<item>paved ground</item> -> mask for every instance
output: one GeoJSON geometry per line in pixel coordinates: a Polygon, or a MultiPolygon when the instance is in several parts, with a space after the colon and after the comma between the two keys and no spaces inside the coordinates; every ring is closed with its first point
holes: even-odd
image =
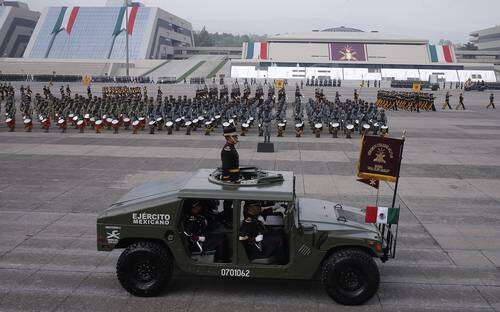
{"type": "MultiPolygon", "coordinates": [[[[31,133],[22,132],[8,133],[2,120],[0,129],[0,311],[146,311],[150,310],[191,311],[399,311],[500,311],[500,111],[485,110],[488,93],[468,93],[465,100],[470,110],[464,112],[390,113],[390,125],[394,137],[404,128],[409,129],[400,188],[401,199],[407,206],[402,213],[397,259],[381,265],[381,288],[377,295],[364,306],[352,308],[340,306],[331,301],[318,282],[291,281],[246,281],[183,277],[172,282],[171,291],[157,298],[142,299],[129,296],[119,285],[114,273],[118,253],[96,252],[95,221],[97,214],[135,185],[144,181],[175,176],[198,168],[218,166],[222,140],[220,136],[148,134],[76,133],[42,132],[38,127],[31,133]]],[[[359,150],[359,139],[314,138],[310,133],[298,140],[289,133],[283,139],[274,138],[278,152],[273,154],[255,153],[258,138],[253,134],[242,139],[239,149],[243,164],[254,164],[267,169],[293,170],[298,178],[298,193],[361,206],[374,203],[376,193],[354,179],[355,164],[359,150]]],[[[381,202],[390,200],[391,188],[385,183],[381,190],[381,202]]],[[[364,89],[361,96],[373,99],[376,89],[364,89]]],[[[352,88],[342,87],[343,96],[352,95],[352,88]]]]}

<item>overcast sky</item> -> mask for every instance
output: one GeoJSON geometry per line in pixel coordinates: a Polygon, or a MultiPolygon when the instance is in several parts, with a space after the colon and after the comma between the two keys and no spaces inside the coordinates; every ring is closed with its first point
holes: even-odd
{"type": "MultiPolygon", "coordinates": [[[[243,34],[251,33],[272,35],[276,34],[308,32],[312,30],[345,25],[367,31],[372,30],[422,39],[428,39],[432,42],[436,42],[440,39],[449,39],[455,43],[467,41],[469,32],[500,24],[500,0],[334,0],[255,0],[251,1],[225,0],[144,0],[140,2],[148,6],[158,6],[191,22],[197,31],[205,25],[210,32],[227,32],[243,34]]],[[[48,4],[72,6],[105,6],[106,0],[24,0],[33,9],[40,10],[48,4]]]]}

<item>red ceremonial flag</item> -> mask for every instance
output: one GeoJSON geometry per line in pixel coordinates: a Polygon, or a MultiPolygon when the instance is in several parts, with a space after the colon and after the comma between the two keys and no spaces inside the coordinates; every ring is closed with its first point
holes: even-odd
{"type": "Polygon", "coordinates": [[[366,208],[365,219],[365,223],[376,223],[377,219],[377,212],[378,210],[376,206],[367,206],[366,208]]]}
{"type": "Polygon", "coordinates": [[[379,189],[379,180],[377,180],[372,178],[368,178],[366,179],[358,179],[357,181],[364,183],[370,186],[376,188],[374,189],[379,189]]]}

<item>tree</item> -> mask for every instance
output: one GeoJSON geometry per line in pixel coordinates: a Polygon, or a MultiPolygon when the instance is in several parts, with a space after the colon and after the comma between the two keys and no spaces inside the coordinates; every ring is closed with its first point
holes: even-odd
{"type": "Polygon", "coordinates": [[[207,47],[211,47],[214,46],[214,42],[212,37],[208,32],[206,29],[205,25],[200,32],[194,32],[194,38],[196,47],[197,46],[207,47]]]}
{"type": "Polygon", "coordinates": [[[204,25],[201,31],[194,31],[193,33],[195,45],[201,47],[211,47],[215,46],[220,47],[242,47],[243,42],[254,41],[264,41],[267,39],[267,35],[263,35],[263,36],[251,34],[252,35],[235,35],[228,33],[209,33],[204,25]]]}

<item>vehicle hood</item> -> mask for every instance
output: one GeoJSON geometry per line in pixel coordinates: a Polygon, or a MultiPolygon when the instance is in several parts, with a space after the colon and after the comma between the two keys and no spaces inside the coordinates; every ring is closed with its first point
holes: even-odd
{"type": "Polygon", "coordinates": [[[134,188],[122,196],[119,200],[114,203],[99,216],[98,218],[114,216],[164,204],[179,200],[177,196],[178,192],[188,181],[191,178],[192,174],[186,174],[181,176],[166,180],[153,181],[142,184],[134,188]]]}
{"type": "Polygon", "coordinates": [[[351,231],[358,232],[358,231],[378,233],[376,226],[364,223],[364,212],[359,208],[345,206],[335,203],[323,200],[310,198],[299,198],[299,220],[301,224],[308,225],[314,225],[318,231],[351,231]]]}

